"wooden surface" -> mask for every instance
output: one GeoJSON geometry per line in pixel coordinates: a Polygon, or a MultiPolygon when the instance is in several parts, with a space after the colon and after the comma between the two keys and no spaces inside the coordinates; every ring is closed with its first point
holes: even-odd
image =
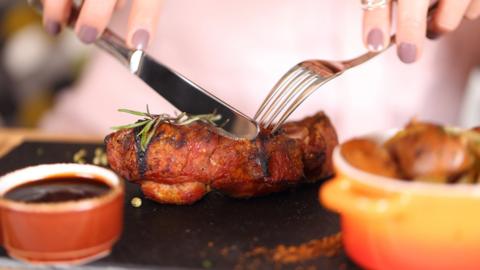
{"type": "Polygon", "coordinates": [[[6,154],[11,150],[20,144],[25,141],[33,141],[56,142],[66,142],[89,143],[99,143],[103,141],[103,136],[96,136],[76,134],[59,134],[44,132],[38,130],[30,129],[12,129],[0,128],[0,158],[6,154]]]}

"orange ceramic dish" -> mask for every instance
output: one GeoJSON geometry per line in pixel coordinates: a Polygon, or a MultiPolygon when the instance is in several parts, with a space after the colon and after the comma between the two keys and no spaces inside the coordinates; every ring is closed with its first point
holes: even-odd
{"type": "MultiPolygon", "coordinates": [[[[335,178],[325,183],[320,190],[320,200],[328,208],[340,214],[343,239],[346,252],[357,264],[368,269],[387,269],[391,270],[418,269],[449,269],[480,269],[480,186],[472,184],[440,184],[420,182],[412,182],[379,176],[361,171],[348,164],[341,154],[341,145],[334,150],[333,158],[337,174],[335,178]]],[[[395,133],[387,132],[373,138],[382,141],[395,133]]]]}
{"type": "Polygon", "coordinates": [[[30,263],[43,264],[77,264],[84,263],[103,256],[109,253],[114,243],[118,240],[122,229],[124,188],[120,178],[110,170],[91,165],[69,164],[51,164],[28,167],[8,174],[0,178],[0,213],[2,244],[10,256],[30,263]],[[10,200],[3,196],[11,189],[22,184],[40,181],[54,175],[73,174],[93,179],[100,180],[110,188],[107,192],[99,197],[89,198],[71,201],[48,203],[28,203],[10,200]]]}

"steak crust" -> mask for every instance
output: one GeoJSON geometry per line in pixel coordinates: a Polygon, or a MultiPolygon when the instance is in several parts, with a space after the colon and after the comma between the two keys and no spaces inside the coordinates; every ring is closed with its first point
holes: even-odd
{"type": "Polygon", "coordinates": [[[247,197],[264,195],[282,190],[304,182],[311,182],[331,176],[333,172],[331,157],[333,149],[338,143],[336,132],[325,113],[320,112],[300,121],[287,123],[274,135],[270,135],[268,130],[263,130],[255,140],[235,140],[218,134],[213,126],[198,122],[182,126],[165,123],[158,126],[153,137],[145,151],[141,150],[137,129],[127,129],[118,131],[107,136],[105,140],[108,161],[112,169],[127,180],[139,183],[146,197],[162,203],[179,204],[190,204],[200,199],[213,188],[233,197],[247,197]]]}

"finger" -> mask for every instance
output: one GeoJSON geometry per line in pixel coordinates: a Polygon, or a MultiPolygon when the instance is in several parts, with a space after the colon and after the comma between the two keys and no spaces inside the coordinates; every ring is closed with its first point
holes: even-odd
{"type": "Polygon", "coordinates": [[[383,8],[378,8],[371,10],[365,10],[363,20],[363,36],[364,42],[367,48],[371,51],[379,51],[383,49],[388,45],[390,41],[390,37],[389,35],[390,31],[391,13],[391,4],[383,8]]]}
{"type": "Polygon", "coordinates": [[[480,17],[480,0],[473,0],[468,7],[466,12],[465,15],[467,18],[472,20],[476,19],[480,17]]]}
{"type": "Polygon", "coordinates": [[[117,0],[117,3],[115,7],[115,10],[120,10],[124,8],[126,4],[126,0],[117,0]]]}
{"type": "Polygon", "coordinates": [[[153,36],[155,32],[160,12],[161,7],[164,1],[160,0],[137,0],[132,2],[132,9],[130,14],[129,21],[127,36],[127,44],[132,48],[142,50],[146,49],[153,36]]]}
{"type": "Polygon", "coordinates": [[[405,63],[414,63],[421,55],[426,32],[426,22],[427,12],[430,0],[398,0],[397,32],[396,37],[397,53],[400,60],[405,63]]]}
{"type": "Polygon", "coordinates": [[[86,44],[93,43],[97,38],[105,29],[111,17],[116,4],[116,0],[85,0],[83,4],[76,24],[75,31],[80,40],[86,44]]]}
{"type": "Polygon", "coordinates": [[[44,0],[43,7],[43,23],[45,28],[48,33],[52,35],[56,35],[60,33],[62,27],[67,21],[70,14],[71,2],[70,0],[44,0]]]}
{"type": "Polygon", "coordinates": [[[429,31],[437,34],[441,34],[449,32],[455,30],[460,24],[469,5],[472,0],[441,0],[439,4],[438,8],[429,26],[429,31]]]}

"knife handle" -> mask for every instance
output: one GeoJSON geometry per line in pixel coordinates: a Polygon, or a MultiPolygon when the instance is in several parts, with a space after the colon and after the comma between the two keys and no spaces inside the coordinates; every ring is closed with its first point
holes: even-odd
{"type": "MultiPolygon", "coordinates": [[[[111,30],[107,28],[99,38],[95,41],[95,45],[96,45],[114,57],[127,67],[134,73],[137,71],[131,64],[131,59],[136,56],[143,54],[143,52],[134,50],[128,48],[125,41],[111,30]]],[[[67,26],[73,29],[75,25],[77,19],[80,12],[81,7],[83,3],[83,0],[72,0],[72,6],[69,19],[68,18],[67,26]]],[[[33,6],[41,15],[43,12],[43,4],[41,0],[28,0],[29,5],[33,6]]]]}

